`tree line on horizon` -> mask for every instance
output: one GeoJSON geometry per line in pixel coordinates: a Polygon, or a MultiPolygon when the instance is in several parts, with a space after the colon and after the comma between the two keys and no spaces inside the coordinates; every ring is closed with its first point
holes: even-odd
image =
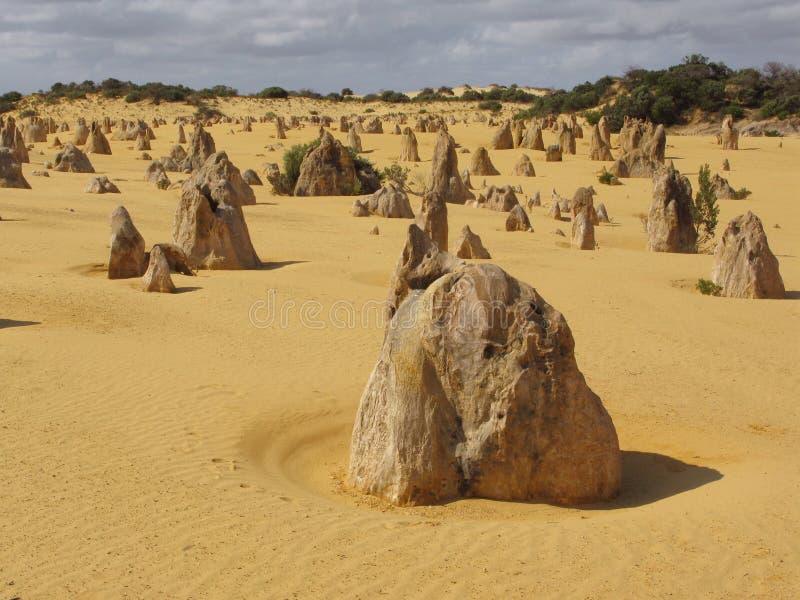
{"type": "MultiPolygon", "coordinates": [[[[503,103],[530,104],[529,108],[518,112],[515,119],[564,113],[582,113],[592,125],[605,115],[613,131],[619,130],[625,116],[651,120],[669,126],[684,122],[698,111],[706,114],[731,115],[739,119],[752,110],[758,118],[766,119],[774,117],[782,119],[800,114],[800,70],[793,66],[775,62],[768,63],[761,69],[747,68],[735,70],[720,62],[713,62],[703,55],[691,54],[679,64],[656,71],[632,66],[620,77],[604,76],[596,81],[579,84],[570,90],[555,90],[541,97],[530,93],[515,84],[504,86],[493,84],[486,90],[476,90],[466,84],[462,94],[456,95],[451,87],[425,88],[413,98],[404,93],[388,90],[357,97],[349,87],[325,95],[309,89],[291,90],[272,85],[253,95],[242,94],[236,89],[222,84],[197,90],[185,86],[154,82],[141,84],[110,78],[98,83],[88,80],[81,83],[54,83],[48,91],[41,90],[36,94],[43,102],[53,104],[65,99],[84,99],[89,94],[98,94],[107,98],[121,98],[130,103],[149,100],[156,104],[163,102],[184,102],[203,109],[207,100],[230,97],[249,97],[279,99],[298,97],[343,102],[360,102],[419,103],[437,101],[478,101],[481,109],[499,111],[503,103]]],[[[0,95],[0,113],[14,111],[23,95],[13,91],[0,95]]]]}

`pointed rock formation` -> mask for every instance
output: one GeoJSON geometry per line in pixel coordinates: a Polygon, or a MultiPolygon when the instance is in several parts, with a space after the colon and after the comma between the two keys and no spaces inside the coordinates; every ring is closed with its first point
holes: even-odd
{"type": "Polygon", "coordinates": [[[142,290],[146,292],[171,293],[175,293],[175,287],[170,274],[170,267],[166,257],[161,247],[157,244],[150,253],[148,267],[142,279],[142,290]]]}
{"type": "Polygon", "coordinates": [[[588,387],[574,357],[574,339],[564,317],[531,287],[492,264],[466,264],[441,251],[412,227],[393,279],[390,304],[394,306],[380,355],[361,399],[352,435],[348,482],[355,488],[402,506],[442,502],[461,497],[576,504],[609,500],[619,492],[621,475],[621,457],[615,428],[599,397],[588,387]]]}
{"type": "Polygon", "coordinates": [[[597,124],[592,127],[590,138],[589,159],[593,161],[614,161],[613,157],[611,153],[610,145],[605,140],[597,124]]]}
{"type": "Polygon", "coordinates": [[[367,208],[369,212],[386,218],[414,218],[414,214],[407,195],[398,185],[393,182],[387,182],[378,191],[364,199],[363,203],[367,208]]]}
{"type": "Polygon", "coordinates": [[[738,145],[739,131],[733,124],[733,115],[726,115],[723,121],[721,129],[721,141],[723,150],[738,150],[738,145]]]}
{"type": "Polygon", "coordinates": [[[401,145],[399,160],[405,162],[420,162],[420,158],[418,152],[418,148],[416,136],[410,127],[405,127],[402,132],[401,145]]]}
{"type": "Polygon", "coordinates": [[[529,218],[521,205],[517,204],[510,211],[505,224],[506,231],[517,231],[532,232],[533,230],[529,218]]]}
{"type": "Polygon", "coordinates": [[[727,297],[761,299],[781,299],[785,297],[785,287],[779,271],[779,262],[770,249],[761,221],[756,215],[749,211],[733,219],[729,222],[715,251],[711,276],[714,283],[722,288],[721,294],[727,297]]]}
{"type": "Polygon", "coordinates": [[[456,244],[456,257],[464,259],[491,259],[490,254],[483,245],[480,236],[472,232],[467,224],[462,229],[460,237],[456,244]]]}
{"type": "Polygon", "coordinates": [[[321,137],[319,146],[309,149],[302,161],[299,176],[294,191],[294,196],[330,196],[351,195],[357,188],[357,181],[356,170],[350,152],[327,131],[321,137]]]}
{"type": "Polygon", "coordinates": [[[452,137],[445,130],[440,130],[437,135],[433,152],[431,177],[426,191],[435,193],[449,203],[463,204],[467,200],[473,198],[472,194],[466,189],[458,171],[458,162],[455,143],[452,137]]]}
{"type": "Polygon", "coordinates": [[[210,133],[206,132],[202,126],[198,123],[195,127],[190,140],[188,155],[184,161],[183,168],[184,171],[193,171],[202,167],[210,155],[217,153],[214,140],[210,133]]]}
{"type": "Polygon", "coordinates": [[[658,252],[696,253],[697,233],[692,217],[692,188],[688,179],[671,166],[660,171],[654,179],[654,187],[653,200],[649,211],[647,224],[648,250],[658,252]]]}
{"type": "Polygon", "coordinates": [[[123,206],[119,206],[111,214],[111,246],[108,270],[108,279],[120,279],[138,277],[142,276],[146,269],[145,242],[133,223],[129,213],[123,206]]]}
{"type": "Polygon", "coordinates": [[[263,182],[255,171],[251,169],[246,169],[242,174],[242,178],[245,183],[251,186],[263,186],[263,182]]]}
{"type": "Polygon", "coordinates": [[[508,185],[500,187],[490,186],[487,190],[485,200],[480,203],[482,207],[501,212],[510,212],[514,207],[519,205],[518,199],[512,187],[508,185]]]}
{"type": "Polygon", "coordinates": [[[581,211],[573,218],[572,227],[572,247],[582,250],[595,250],[594,224],[586,211],[581,211]]]}
{"type": "Polygon", "coordinates": [[[0,147],[0,188],[21,189],[31,189],[31,187],[23,175],[21,163],[17,159],[13,149],[6,147],[0,147]]]}
{"type": "Polygon", "coordinates": [[[120,193],[120,191],[116,185],[109,180],[107,176],[99,176],[91,179],[85,189],[85,193],[103,194],[108,193],[120,193]]]}
{"type": "Polygon", "coordinates": [[[549,145],[546,150],[546,162],[560,162],[563,160],[561,147],[558,145],[549,145]]]}
{"type": "Polygon", "coordinates": [[[85,118],[79,118],[76,123],[74,131],[73,144],[78,146],[83,145],[86,143],[90,133],[90,131],[86,124],[85,118]]]}
{"type": "MultiPolygon", "coordinates": [[[[218,202],[211,194],[209,188],[198,187],[192,178],[182,185],[180,202],[176,211],[173,232],[174,243],[184,251],[191,269],[256,269],[262,264],[253,247],[241,207],[218,202]]],[[[219,196],[224,198],[227,194],[223,193],[219,196]]]]}
{"type": "Polygon", "coordinates": [[[348,134],[348,145],[354,152],[360,153],[363,151],[362,146],[361,139],[354,129],[351,129],[348,134]]]}
{"type": "Polygon", "coordinates": [[[438,247],[438,248],[444,252],[448,251],[448,223],[446,203],[442,197],[434,192],[428,192],[423,197],[420,213],[416,216],[416,223],[418,227],[428,235],[438,247]]]}
{"type": "Polygon", "coordinates": [[[545,149],[542,133],[541,125],[536,121],[532,121],[525,133],[520,145],[522,147],[527,149],[544,151],[545,149]]]}
{"type": "Polygon", "coordinates": [[[201,168],[195,171],[189,181],[194,186],[200,188],[205,195],[217,203],[232,206],[254,205],[256,201],[255,194],[249,184],[245,182],[239,170],[228,158],[227,154],[223,151],[210,155],[201,168]]]}
{"type": "Polygon", "coordinates": [[[494,176],[500,174],[491,161],[487,150],[482,146],[477,148],[471,158],[469,172],[472,174],[480,176],[494,176]]]}
{"type": "Polygon", "coordinates": [[[94,121],[91,126],[85,150],[87,154],[92,153],[106,155],[111,155],[112,152],[109,141],[103,133],[100,126],[94,121]]]}
{"type": "Polygon", "coordinates": [[[513,169],[512,173],[514,176],[529,177],[535,177],[536,175],[533,163],[527,155],[522,154],[513,169]]]}
{"type": "Polygon", "coordinates": [[[491,149],[499,150],[512,149],[514,148],[514,144],[510,121],[506,120],[500,128],[495,133],[491,141],[490,146],[491,149]]]}
{"type": "Polygon", "coordinates": [[[67,143],[61,152],[56,155],[53,171],[80,173],[94,173],[95,171],[87,156],[79,149],[71,143],[67,143]]]}

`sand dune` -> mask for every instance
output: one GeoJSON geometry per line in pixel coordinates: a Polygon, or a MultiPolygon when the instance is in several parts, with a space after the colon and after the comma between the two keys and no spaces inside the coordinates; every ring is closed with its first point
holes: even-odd
{"type": "MultiPolygon", "coordinates": [[[[489,151],[500,174],[486,183],[521,185],[526,197],[539,189],[546,204],[553,188],[569,197],[579,185],[594,184],[614,223],[597,228],[597,252],[577,252],[553,231],[571,226],[548,219],[546,207],[532,209],[533,233],[506,233],[503,213],[449,205],[451,240],[469,223],[503,269],[534,286],[565,315],[575,336],[578,365],[614,419],[624,454],[623,493],[612,503],[579,508],[468,499],[432,507],[398,508],[348,490],[344,481],[353,416],[384,335],[376,323],[338,328],[329,321],[330,309],[382,300],[409,221],[348,216],[352,198],[275,197],[267,187],[254,187],[258,203],[244,209],[255,248],[267,265],[256,271],[200,271],[197,277],[173,276],[180,294],[143,294],[136,280],[106,280],[110,211],[124,203],[148,245],[169,240],[178,194],[141,181],[147,163],[137,160],[129,142],[111,141],[113,156],[91,156],[95,169],[116,181],[122,195],[83,194],[89,175],[52,172],[50,179],[31,176],[55,152],[37,143],[24,170],[33,190],[0,190],[0,372],[0,472],[3,476],[0,559],[0,598],[441,597],[795,597],[800,569],[800,412],[797,407],[800,342],[800,210],[796,197],[799,139],[741,138],[739,151],[723,153],[710,137],[668,137],[667,158],[693,180],[705,161],[716,171],[724,155],[731,159],[730,183],[754,192],[746,201],[721,200],[721,224],[749,209],[761,216],[789,293],[783,301],[747,301],[701,296],[693,283],[710,273],[712,256],[648,253],[638,213],[647,212],[653,186],[648,179],[628,179],[619,187],[599,186],[594,175],[601,164],[587,161],[588,139],[578,140],[578,156],[546,164],[543,152],[528,151],[538,177],[511,177],[521,150],[489,151]],[[288,312],[286,325],[253,326],[253,304],[270,299],[288,312]],[[323,328],[303,327],[300,306],[318,302],[323,328]],[[382,234],[367,235],[376,223],[382,234]]],[[[280,161],[272,124],[255,124],[250,134],[231,124],[208,129],[240,170],[280,161]]],[[[87,103],[59,107],[60,119],[80,114],[173,117],[185,107],[87,103]]],[[[223,102],[227,114],[307,114],[313,102],[265,103],[243,100],[223,102]]],[[[363,134],[364,154],[382,168],[399,156],[400,136],[363,134]]],[[[488,143],[492,132],[484,123],[451,126],[456,141],[472,150],[488,143]]],[[[416,133],[423,162],[411,167],[413,183],[428,173],[435,134],[416,133]]],[[[178,129],[172,125],[155,129],[152,156],[167,155],[178,129]]],[[[285,145],[312,140],[318,128],[289,129],[285,145]]],[[[320,114],[356,110],[319,102],[320,114]]],[[[463,169],[470,155],[458,155],[463,169]]]]}

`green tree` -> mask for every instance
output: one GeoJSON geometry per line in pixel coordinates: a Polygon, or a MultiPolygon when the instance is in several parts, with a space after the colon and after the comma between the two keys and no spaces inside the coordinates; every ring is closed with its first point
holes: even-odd
{"type": "Polygon", "coordinates": [[[713,240],[716,227],[718,222],[719,210],[717,203],[717,196],[711,178],[709,165],[705,164],[699,169],[698,184],[698,190],[692,206],[692,215],[695,226],[698,232],[697,246],[698,250],[705,249],[713,240]]]}

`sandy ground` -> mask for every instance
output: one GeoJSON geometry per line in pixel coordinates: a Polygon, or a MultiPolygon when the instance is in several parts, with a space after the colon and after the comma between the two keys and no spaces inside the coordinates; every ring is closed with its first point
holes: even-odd
{"type": "MultiPolygon", "coordinates": [[[[538,177],[526,179],[507,176],[522,150],[490,152],[502,174],[486,182],[521,184],[526,197],[539,189],[547,205],[553,188],[570,197],[577,186],[594,183],[614,222],[597,229],[598,251],[579,253],[553,231],[571,227],[546,218],[546,207],[532,209],[533,234],[504,232],[505,214],[449,205],[451,244],[465,223],[481,236],[496,263],[534,287],[566,316],[575,336],[578,365],[614,419],[625,455],[621,497],[609,504],[577,508],[468,499],[434,507],[396,508],[347,490],[344,483],[351,426],[361,392],[378,354],[383,332],[373,320],[348,326],[350,308],[382,300],[410,221],[349,217],[352,198],[275,197],[266,187],[255,187],[258,205],[244,208],[254,245],[267,266],[258,271],[200,272],[197,277],[174,276],[178,295],[143,294],[134,280],[106,280],[110,211],[125,204],[148,245],[169,240],[178,191],[161,191],[141,180],[145,167],[127,142],[112,141],[113,156],[91,156],[97,171],[116,179],[122,195],[84,195],[89,175],[52,173],[49,179],[30,175],[56,152],[38,143],[24,169],[33,190],[0,190],[0,476],[0,599],[83,598],[539,597],[543,598],[738,597],[793,598],[800,588],[800,410],[798,406],[800,343],[800,205],[796,194],[800,139],[743,138],[740,151],[723,153],[711,138],[669,136],[667,154],[695,182],[699,164],[731,159],[730,183],[754,191],[746,201],[722,201],[721,225],[750,208],[762,218],[789,293],[783,301],[744,301],[702,296],[692,287],[699,277],[709,277],[713,257],[647,253],[639,213],[648,212],[652,182],[627,179],[621,187],[599,186],[593,174],[602,164],[587,161],[587,139],[561,164],[544,163],[543,153],[530,151],[538,177]],[[264,302],[279,306],[270,325],[264,302]],[[380,236],[367,235],[377,223],[380,236]]],[[[209,130],[241,170],[280,160],[272,124],[255,124],[252,134],[224,124],[209,130]]],[[[383,167],[399,155],[399,136],[364,134],[365,155],[383,167]]],[[[95,114],[171,116],[190,107],[144,107],[105,103],[95,114]]],[[[473,123],[450,128],[458,143],[472,149],[490,140],[492,129],[473,123]]],[[[435,134],[417,134],[423,162],[411,169],[415,181],[427,174],[435,134]]],[[[155,130],[152,156],[166,155],[177,129],[172,124],[155,130]]],[[[230,114],[263,114],[264,104],[226,102],[230,114]]],[[[312,102],[268,105],[279,114],[307,114],[312,102]]],[[[288,131],[287,144],[311,140],[316,127],[288,131]]],[[[62,116],[86,110],[81,104],[61,110],[62,116]]]]}

